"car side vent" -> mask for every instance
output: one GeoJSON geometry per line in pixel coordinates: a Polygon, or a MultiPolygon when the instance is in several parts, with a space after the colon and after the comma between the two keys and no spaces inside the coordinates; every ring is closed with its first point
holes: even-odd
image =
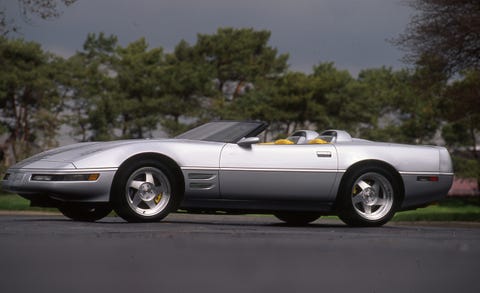
{"type": "Polygon", "coordinates": [[[204,173],[189,173],[188,175],[188,179],[199,180],[207,180],[212,179],[215,175],[216,174],[204,173]]]}
{"type": "Polygon", "coordinates": [[[193,182],[189,184],[189,187],[192,189],[210,189],[214,187],[214,184],[206,182],[207,183],[193,182]]]}

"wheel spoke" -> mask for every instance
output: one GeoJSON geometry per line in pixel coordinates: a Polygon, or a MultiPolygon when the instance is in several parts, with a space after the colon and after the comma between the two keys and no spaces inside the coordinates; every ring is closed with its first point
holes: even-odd
{"type": "Polygon", "coordinates": [[[146,175],[146,182],[148,182],[152,184],[154,184],[154,179],[152,173],[148,172],[144,174],[146,175]]]}
{"type": "Polygon", "coordinates": [[[371,186],[369,184],[362,180],[361,180],[356,184],[363,190],[365,190],[367,188],[371,188],[371,186]]]}
{"type": "MultiPolygon", "coordinates": [[[[350,202],[348,206],[348,210],[345,211],[345,221],[349,223],[367,225],[380,225],[391,218],[392,215],[395,208],[395,197],[397,192],[388,176],[384,175],[383,172],[378,172],[371,170],[363,173],[356,177],[350,176],[349,180],[356,178],[353,184],[351,193],[349,194],[350,198],[350,202]],[[349,219],[346,217],[352,217],[349,219]]],[[[345,193],[343,200],[347,200],[345,193]]]]}
{"type": "Polygon", "coordinates": [[[139,192],[135,193],[134,197],[132,201],[132,203],[135,207],[139,207],[138,206],[142,201],[142,200],[139,194],[137,193],[139,192]]]}
{"type": "Polygon", "coordinates": [[[142,181],[132,181],[129,187],[133,188],[138,190],[140,188],[141,184],[145,183],[142,181]]]}
{"type": "Polygon", "coordinates": [[[125,185],[126,186],[124,195],[129,209],[143,221],[150,218],[162,217],[161,213],[170,208],[168,204],[170,200],[172,191],[168,177],[160,169],[150,166],[143,166],[131,173],[125,185]]]}
{"type": "Polygon", "coordinates": [[[145,201],[145,202],[149,207],[150,209],[154,209],[156,206],[156,202],[155,204],[154,199],[153,199],[149,201],[145,201]]]}
{"type": "Polygon", "coordinates": [[[370,215],[372,213],[371,206],[367,205],[364,204],[363,206],[365,214],[370,215]]]}
{"type": "Polygon", "coordinates": [[[363,201],[363,191],[359,193],[352,198],[352,201],[354,205],[359,203],[363,201]]]}

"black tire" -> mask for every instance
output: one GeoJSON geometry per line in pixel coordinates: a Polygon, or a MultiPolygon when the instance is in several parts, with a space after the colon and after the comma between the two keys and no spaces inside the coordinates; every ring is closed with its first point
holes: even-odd
{"type": "Polygon", "coordinates": [[[399,208],[402,197],[400,185],[401,183],[397,180],[392,172],[386,168],[379,166],[362,166],[346,174],[338,195],[338,204],[337,202],[338,215],[343,222],[350,226],[373,227],[384,225],[391,219],[399,208]]]}
{"type": "Polygon", "coordinates": [[[65,216],[75,221],[93,222],[101,219],[107,216],[112,210],[109,204],[102,205],[98,205],[94,206],[78,204],[61,204],[58,208],[61,213],[65,216]]]}
{"type": "Polygon", "coordinates": [[[171,212],[176,211],[181,202],[183,197],[183,193],[180,187],[180,181],[175,175],[173,171],[162,161],[150,159],[140,159],[138,160],[130,160],[126,164],[122,165],[115,176],[111,190],[111,201],[114,211],[121,217],[129,222],[149,222],[161,220],[171,212]]]}
{"type": "Polygon", "coordinates": [[[288,224],[288,225],[297,226],[304,226],[320,218],[321,214],[320,213],[312,212],[278,212],[273,215],[276,217],[280,220],[288,224]]]}

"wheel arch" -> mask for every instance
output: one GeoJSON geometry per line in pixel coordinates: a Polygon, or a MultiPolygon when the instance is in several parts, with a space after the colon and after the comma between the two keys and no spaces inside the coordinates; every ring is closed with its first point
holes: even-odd
{"type": "MultiPolygon", "coordinates": [[[[117,183],[118,174],[120,170],[129,164],[134,161],[143,160],[147,160],[158,161],[165,164],[169,169],[173,171],[174,175],[179,179],[180,185],[179,187],[182,194],[184,193],[185,189],[185,182],[183,174],[179,165],[171,158],[165,155],[158,153],[146,152],[148,153],[141,153],[130,157],[123,162],[118,168],[114,177],[112,181],[112,186],[117,183]]],[[[110,202],[112,199],[112,195],[110,192],[110,202]]],[[[112,187],[109,189],[112,190],[112,187]]]]}
{"type": "Polygon", "coordinates": [[[369,160],[365,160],[357,162],[349,167],[343,175],[340,182],[337,192],[334,206],[337,207],[338,205],[339,195],[343,192],[346,187],[345,181],[346,181],[350,174],[361,168],[370,167],[378,167],[384,169],[391,174],[394,179],[398,184],[399,189],[400,201],[402,203],[404,199],[405,195],[405,189],[404,182],[400,174],[397,169],[390,164],[384,161],[371,159],[369,160]]]}

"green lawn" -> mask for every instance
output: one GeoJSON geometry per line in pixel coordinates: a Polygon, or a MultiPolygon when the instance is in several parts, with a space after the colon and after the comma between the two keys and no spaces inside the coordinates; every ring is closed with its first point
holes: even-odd
{"type": "Polygon", "coordinates": [[[55,211],[58,209],[46,208],[30,207],[30,202],[27,200],[17,195],[9,194],[0,194],[0,210],[17,211],[24,211],[28,210],[39,211],[55,211]]]}
{"type": "Polygon", "coordinates": [[[393,219],[393,221],[469,221],[480,222],[480,198],[469,199],[447,198],[437,204],[411,211],[398,212],[393,219]]]}
{"type": "MultiPolygon", "coordinates": [[[[469,221],[480,222],[480,199],[464,199],[448,198],[435,205],[411,211],[398,212],[393,219],[393,221],[469,221]]],[[[54,211],[57,209],[35,208],[29,207],[29,201],[20,197],[20,196],[9,194],[0,194],[0,210],[14,210],[23,211],[27,210],[44,211],[54,211]]]]}

